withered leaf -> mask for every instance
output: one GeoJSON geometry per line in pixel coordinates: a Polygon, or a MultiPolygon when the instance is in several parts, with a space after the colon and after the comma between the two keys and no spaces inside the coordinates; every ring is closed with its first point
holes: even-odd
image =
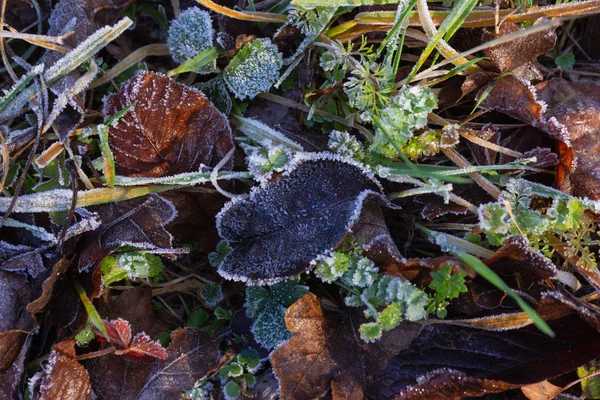
{"type": "MultiPolygon", "coordinates": [[[[143,386],[152,368],[152,364],[137,363],[125,360],[119,356],[112,354],[102,357],[92,358],[83,362],[89,374],[94,394],[98,400],[105,399],[109,400],[117,398],[124,400],[135,399],[143,386]]],[[[154,315],[151,302],[152,290],[148,288],[135,288],[124,291],[117,295],[102,296],[97,307],[99,314],[111,319],[123,318],[130,322],[133,332],[143,331],[154,338],[161,331],[169,330],[169,325],[165,324],[154,315]],[[106,302],[101,301],[106,298],[106,302]]]]}
{"type": "Polygon", "coordinates": [[[299,274],[309,268],[309,263],[319,255],[334,249],[344,237],[359,222],[364,205],[380,199],[381,187],[374,177],[362,167],[351,161],[325,153],[295,160],[293,168],[279,179],[263,187],[254,189],[248,199],[230,201],[217,216],[217,227],[221,236],[232,244],[233,250],[219,266],[218,272],[228,279],[258,283],[270,283],[299,274]]]}
{"type": "Polygon", "coordinates": [[[4,241],[0,241],[0,268],[7,271],[22,271],[26,272],[34,278],[45,270],[41,255],[41,251],[32,247],[24,245],[13,245],[4,241]]]}
{"type": "Polygon", "coordinates": [[[178,83],[166,76],[150,72],[144,72],[139,74],[123,85],[120,92],[107,98],[104,107],[104,115],[108,117],[136,102],[136,105],[109,129],[109,141],[114,154],[117,172],[122,175],[137,177],[158,177],[199,170],[202,165],[215,166],[234,146],[230,127],[227,118],[217,110],[203,93],[191,87],[178,83]]]}
{"type": "Polygon", "coordinates": [[[0,372],[4,372],[8,369],[19,354],[24,343],[27,337],[34,327],[35,323],[33,319],[25,309],[25,305],[29,294],[30,286],[26,276],[18,273],[8,272],[0,270],[0,372]]]}
{"type": "Polygon", "coordinates": [[[35,398],[40,400],[69,399],[92,399],[92,395],[91,386],[88,374],[84,367],[75,359],[75,340],[68,340],[55,345],[52,352],[49,357],[47,366],[42,373],[41,383],[39,389],[39,394],[35,398]]]}
{"type": "Polygon", "coordinates": [[[594,199],[600,199],[600,187],[598,183],[597,172],[600,167],[600,160],[597,136],[600,131],[600,84],[593,82],[568,82],[561,79],[555,79],[540,83],[534,87],[524,80],[508,76],[499,80],[483,103],[484,107],[502,112],[544,131],[559,141],[561,164],[564,171],[559,170],[559,184],[564,191],[571,192],[577,196],[584,196],[594,199]]]}
{"type": "Polygon", "coordinates": [[[79,270],[87,270],[91,266],[100,262],[102,258],[110,254],[121,246],[128,245],[145,251],[159,253],[167,256],[181,252],[172,248],[172,235],[163,227],[173,220],[177,213],[171,202],[157,195],[151,195],[147,197],[121,202],[108,204],[97,207],[95,211],[100,215],[102,222],[101,226],[92,233],[80,255],[79,262],[79,270]]]}
{"type": "Polygon", "coordinates": [[[167,351],[169,356],[166,360],[155,363],[143,387],[135,399],[142,400],[168,400],[178,398],[182,392],[193,387],[196,381],[216,371],[219,356],[218,340],[213,340],[206,334],[197,329],[191,328],[185,328],[174,331],[171,336],[172,341],[167,351]]]}
{"type": "Polygon", "coordinates": [[[559,79],[554,79],[536,85],[539,99],[547,104],[548,109],[546,113],[550,118],[554,118],[561,124],[567,128],[575,158],[569,167],[570,176],[568,176],[563,188],[569,190],[568,185],[572,186],[571,190],[575,196],[586,196],[595,200],[600,199],[600,183],[598,177],[598,171],[600,167],[600,147],[598,138],[600,134],[600,85],[596,82],[569,82],[559,79]]]}
{"type": "Polygon", "coordinates": [[[559,272],[554,263],[540,252],[532,249],[527,240],[522,236],[515,236],[506,239],[503,244],[489,259],[485,260],[485,264],[500,274],[504,274],[517,272],[531,279],[537,283],[541,283],[547,279],[555,278],[559,272]]]}
{"type": "Polygon", "coordinates": [[[288,330],[294,334],[291,340],[272,352],[271,361],[275,374],[279,377],[281,398],[286,399],[302,400],[321,397],[331,390],[333,399],[364,399],[365,373],[359,343],[355,333],[356,328],[347,314],[334,312],[328,313],[324,312],[317,297],[312,294],[307,294],[287,309],[285,318],[288,330]]]}
{"type": "Polygon", "coordinates": [[[532,326],[521,329],[501,332],[480,330],[457,326],[443,325],[426,325],[422,327],[419,337],[390,362],[387,371],[370,385],[368,394],[375,398],[385,399],[390,398],[414,399],[431,398],[461,398],[464,390],[480,390],[482,394],[490,390],[490,383],[499,388],[518,387],[554,378],[569,372],[600,354],[600,338],[596,330],[577,316],[568,316],[549,323],[557,336],[553,339],[545,335],[532,326]],[[443,368],[452,370],[450,374],[442,374],[442,378],[428,380],[423,378],[435,376],[435,371],[443,368]],[[418,393],[435,393],[436,397],[419,397],[418,393]],[[456,384],[439,386],[448,378],[456,384]]]}
{"type": "MultiPolygon", "coordinates": [[[[557,38],[555,28],[550,28],[546,30],[509,41],[498,46],[492,47],[484,50],[484,54],[495,64],[499,72],[506,72],[535,61],[537,57],[546,53],[554,48],[557,38]]],[[[483,35],[483,40],[488,41],[510,33],[522,30],[516,23],[508,22],[500,24],[498,36],[486,30],[483,35]]],[[[534,26],[547,22],[547,19],[541,18],[534,23],[534,26]]]]}

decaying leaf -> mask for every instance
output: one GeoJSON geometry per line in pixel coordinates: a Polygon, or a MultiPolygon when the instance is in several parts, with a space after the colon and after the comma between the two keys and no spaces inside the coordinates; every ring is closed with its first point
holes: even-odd
{"type": "Polygon", "coordinates": [[[172,248],[172,235],[163,227],[176,217],[177,213],[171,202],[157,195],[151,195],[144,198],[99,206],[96,210],[102,219],[102,224],[99,228],[92,232],[88,241],[79,258],[79,270],[85,270],[98,263],[106,256],[110,254],[121,246],[132,246],[144,251],[158,253],[169,256],[181,252],[172,248]]]}
{"type": "Polygon", "coordinates": [[[375,398],[386,399],[390,398],[411,399],[447,399],[462,398],[464,393],[469,396],[502,391],[551,379],[573,370],[578,366],[596,357],[600,352],[600,341],[597,331],[577,316],[570,316],[549,323],[557,336],[553,339],[530,327],[511,331],[497,332],[480,330],[456,326],[440,325],[423,326],[418,338],[389,363],[388,370],[369,386],[368,394],[375,398]]]}
{"type": "Polygon", "coordinates": [[[35,399],[43,400],[64,399],[92,399],[92,392],[89,377],[87,372],[81,364],[75,360],[75,340],[67,340],[56,344],[48,359],[48,363],[38,378],[34,377],[35,381],[41,378],[37,396],[34,396],[35,399]]]}
{"type": "Polygon", "coordinates": [[[14,245],[0,240],[0,268],[7,271],[21,271],[26,272],[35,278],[39,274],[45,270],[40,250],[24,245],[14,245]]]}
{"type": "Polygon", "coordinates": [[[155,364],[137,398],[139,400],[167,400],[178,398],[182,392],[193,387],[196,381],[215,371],[218,361],[218,340],[213,341],[208,335],[195,328],[185,328],[174,331],[171,336],[172,341],[168,349],[168,358],[155,364]]]}
{"type": "Polygon", "coordinates": [[[33,319],[24,308],[29,294],[30,285],[26,276],[22,274],[0,270],[0,372],[4,372],[8,369],[18,356],[25,341],[35,325],[33,319]]]}
{"type": "Polygon", "coordinates": [[[159,177],[181,173],[198,171],[203,165],[214,166],[233,148],[233,140],[227,118],[217,110],[203,93],[195,89],[176,82],[167,76],[149,72],[139,74],[124,84],[120,92],[107,98],[104,107],[104,114],[108,117],[137,102],[134,107],[109,129],[109,138],[115,159],[117,172],[122,175],[137,177],[159,177]]]}
{"type": "Polygon", "coordinates": [[[264,187],[253,190],[249,199],[230,201],[217,216],[217,227],[221,237],[229,241],[233,249],[219,267],[219,273],[229,279],[254,283],[270,283],[296,275],[308,269],[310,262],[318,256],[335,248],[349,231],[359,222],[364,205],[380,199],[381,187],[374,177],[362,167],[352,161],[328,154],[323,154],[296,159],[292,168],[279,179],[264,187]]]}
{"type": "Polygon", "coordinates": [[[298,400],[319,398],[331,390],[333,399],[364,399],[365,374],[362,357],[359,350],[359,340],[355,334],[356,330],[347,314],[324,312],[317,297],[312,294],[307,294],[286,310],[286,325],[294,335],[290,341],[276,349],[271,355],[271,363],[280,383],[281,398],[298,400]]]}
{"type": "Polygon", "coordinates": [[[502,112],[544,131],[557,140],[561,154],[561,166],[567,171],[559,173],[558,182],[564,190],[578,196],[586,196],[592,199],[600,199],[600,191],[596,172],[600,167],[600,160],[597,136],[600,131],[600,84],[593,82],[569,82],[559,79],[542,82],[534,87],[525,80],[509,76],[499,80],[483,103],[484,107],[502,112]]]}
{"type": "MultiPolygon", "coordinates": [[[[536,60],[537,57],[546,53],[554,48],[557,38],[555,28],[548,28],[550,29],[526,36],[484,50],[484,54],[493,62],[498,69],[498,72],[504,72],[511,71],[518,67],[524,66],[536,60]]],[[[487,31],[483,35],[483,40],[488,41],[501,36],[517,31],[522,30],[516,23],[506,22],[500,25],[498,35],[487,31]]],[[[540,18],[532,25],[535,26],[549,21],[544,18],[540,18]]]]}

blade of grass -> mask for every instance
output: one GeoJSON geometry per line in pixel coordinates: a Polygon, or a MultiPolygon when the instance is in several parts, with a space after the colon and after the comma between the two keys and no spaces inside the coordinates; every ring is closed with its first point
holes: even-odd
{"type": "Polygon", "coordinates": [[[108,337],[107,331],[102,319],[90,300],[87,295],[84,289],[76,282],[73,282],[74,286],[81,300],[88,315],[88,319],[90,323],[104,335],[104,337],[108,337]]]}

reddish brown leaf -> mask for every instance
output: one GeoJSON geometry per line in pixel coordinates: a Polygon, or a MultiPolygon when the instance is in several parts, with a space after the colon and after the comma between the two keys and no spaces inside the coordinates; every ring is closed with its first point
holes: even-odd
{"type": "Polygon", "coordinates": [[[600,142],[598,138],[600,131],[600,85],[596,82],[569,82],[558,79],[553,79],[536,85],[539,98],[548,105],[547,115],[551,118],[555,118],[558,122],[568,128],[569,140],[574,153],[565,148],[561,149],[561,156],[563,163],[571,161],[567,166],[571,166],[572,172],[563,186],[572,185],[572,193],[577,196],[586,196],[592,199],[600,199],[600,186],[598,178],[598,171],[600,167],[600,142]],[[569,159],[574,156],[574,160],[569,159]]]}
{"type": "Polygon", "coordinates": [[[48,363],[42,373],[41,383],[39,387],[39,394],[36,398],[43,400],[76,399],[92,399],[92,394],[91,385],[87,371],[80,363],[75,360],[75,340],[68,340],[55,345],[53,350],[48,359],[48,363]]]}
{"type": "Polygon", "coordinates": [[[285,317],[287,327],[294,335],[290,341],[279,347],[271,354],[271,361],[274,371],[279,378],[281,397],[285,399],[312,399],[322,396],[331,390],[333,399],[364,399],[365,374],[359,349],[360,345],[355,334],[356,329],[348,316],[340,313],[324,313],[317,297],[312,294],[307,294],[287,309],[285,317]]]}
{"type": "Polygon", "coordinates": [[[460,371],[446,368],[442,368],[434,371],[422,378],[419,384],[411,387],[403,391],[394,398],[397,400],[458,400],[468,397],[477,397],[492,393],[497,393],[516,388],[520,386],[496,380],[482,379],[471,377],[460,371]]]}
{"type": "MultiPolygon", "coordinates": [[[[550,29],[515,39],[497,46],[486,49],[484,53],[497,67],[499,72],[506,72],[535,61],[537,57],[546,53],[554,48],[557,38],[554,27],[550,29]]],[[[488,41],[522,29],[516,23],[506,22],[500,25],[498,36],[491,32],[485,31],[483,35],[483,40],[488,41]]],[[[534,24],[534,26],[549,21],[540,17],[534,24]]]]}
{"type": "Polygon", "coordinates": [[[120,92],[107,98],[105,103],[104,114],[108,117],[136,102],[135,106],[113,126],[109,130],[110,143],[114,154],[117,172],[122,175],[140,177],[157,177],[187,172],[198,171],[202,165],[215,166],[233,147],[233,141],[228,121],[200,91],[176,82],[166,76],[149,72],[139,74],[123,85],[120,92]]]}
{"type": "Polygon", "coordinates": [[[138,361],[148,363],[156,361],[156,359],[165,360],[168,356],[164,348],[158,342],[154,341],[144,332],[137,333],[132,339],[131,327],[128,321],[118,318],[119,319],[108,321],[104,320],[104,325],[107,331],[108,336],[105,336],[94,327],[93,330],[96,336],[99,341],[105,341],[121,348],[114,352],[113,354],[121,356],[125,359],[132,361],[138,361]]]}
{"type": "Polygon", "coordinates": [[[524,386],[520,389],[526,397],[530,400],[551,400],[556,398],[564,389],[555,385],[554,385],[547,381],[543,381],[533,384],[524,386]]]}

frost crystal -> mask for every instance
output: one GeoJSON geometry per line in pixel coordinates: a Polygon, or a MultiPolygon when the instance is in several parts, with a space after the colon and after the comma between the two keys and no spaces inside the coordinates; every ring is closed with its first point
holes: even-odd
{"type": "MultiPolygon", "coordinates": [[[[180,14],[178,18],[171,22],[169,29],[168,45],[170,54],[175,61],[182,63],[213,46],[214,30],[212,26],[212,20],[208,12],[202,10],[197,7],[193,7],[187,9],[180,14]]],[[[214,62],[196,72],[205,73],[209,73],[213,71],[215,67],[214,62]]]]}
{"type": "Polygon", "coordinates": [[[225,82],[233,94],[241,100],[248,98],[252,99],[260,93],[269,91],[269,90],[279,77],[279,71],[282,65],[282,57],[275,45],[271,43],[270,39],[258,39],[250,43],[245,44],[243,48],[239,51],[224,70],[223,75],[225,82]]]}
{"type": "Polygon", "coordinates": [[[157,276],[162,273],[163,265],[161,260],[158,256],[151,254],[133,252],[131,253],[125,253],[117,256],[117,263],[120,268],[126,271],[127,276],[131,279],[145,279],[157,276]]]}

